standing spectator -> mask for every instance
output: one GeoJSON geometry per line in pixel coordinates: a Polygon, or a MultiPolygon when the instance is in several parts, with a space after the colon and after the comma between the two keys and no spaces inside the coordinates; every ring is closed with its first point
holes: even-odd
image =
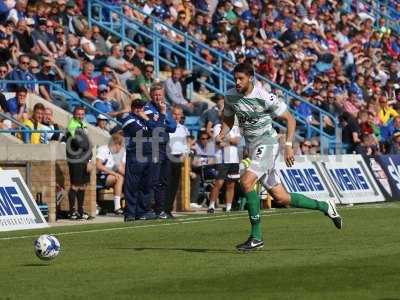
{"type": "Polygon", "coordinates": [[[150,93],[151,101],[145,108],[145,113],[153,124],[152,135],[153,144],[157,144],[158,148],[158,153],[154,153],[153,156],[155,159],[152,171],[153,175],[153,186],[155,201],[155,207],[154,209],[157,216],[162,219],[166,219],[168,216],[164,211],[164,207],[166,199],[167,187],[168,179],[170,175],[170,162],[167,155],[167,147],[169,139],[169,133],[175,132],[176,128],[176,122],[171,113],[166,107],[164,90],[162,85],[158,84],[154,84],[151,88],[150,93]]]}
{"type": "Polygon", "coordinates": [[[169,178],[168,176],[167,192],[166,201],[164,207],[164,211],[168,218],[175,218],[172,214],[173,205],[180,182],[184,155],[188,154],[189,150],[187,140],[190,134],[186,126],[182,124],[183,110],[179,107],[173,107],[172,111],[172,115],[176,122],[176,128],[175,132],[169,134],[169,141],[168,148],[170,149],[171,163],[171,170],[169,178]]]}
{"type": "MultiPolygon", "coordinates": [[[[43,119],[42,124],[43,130],[50,130],[48,131],[56,130],[60,130],[60,128],[58,124],[54,122],[53,110],[51,108],[47,107],[44,111],[43,119]]],[[[61,137],[61,133],[59,132],[48,132],[50,133],[45,133],[41,134],[41,143],[47,144],[51,141],[60,141],[61,137]]]]}
{"type": "Polygon", "coordinates": [[[125,120],[123,126],[124,135],[127,141],[126,148],[126,156],[125,179],[124,193],[127,205],[124,218],[125,222],[132,222],[136,219],[146,220],[155,218],[154,214],[149,212],[150,193],[152,188],[152,173],[149,171],[153,169],[152,154],[152,149],[151,142],[147,139],[151,137],[152,123],[144,111],[145,102],[138,99],[133,101],[131,105],[132,111],[125,120]]]}
{"type": "Polygon", "coordinates": [[[86,186],[90,181],[90,177],[91,165],[90,160],[92,155],[90,142],[86,130],[87,126],[84,120],[85,118],[85,109],[82,107],[76,107],[74,110],[73,117],[70,121],[67,128],[67,158],[69,169],[71,187],[68,194],[69,202],[69,213],[68,218],[72,220],[83,219],[89,220],[93,218],[84,212],[84,203],[86,186]],[[77,211],[75,208],[75,203],[77,199],[77,211]]]}
{"type": "Polygon", "coordinates": [[[113,155],[122,151],[123,146],[123,136],[117,133],[112,135],[111,139],[109,144],[98,147],[97,152],[96,158],[97,178],[97,186],[108,189],[108,188],[112,187],[114,192],[114,213],[118,215],[122,215],[123,211],[121,208],[121,198],[122,190],[124,182],[124,174],[121,169],[117,169],[114,159],[113,155]]]}
{"type": "MultiPolygon", "coordinates": [[[[42,130],[44,129],[42,124],[43,120],[43,116],[45,108],[43,104],[41,103],[36,103],[33,109],[33,112],[31,118],[23,120],[23,124],[31,130],[42,130]]],[[[41,134],[39,133],[24,132],[23,134],[22,132],[22,140],[25,142],[23,143],[40,144],[41,142],[41,134]]]]}
{"type": "MultiPolygon", "coordinates": [[[[14,68],[7,76],[7,80],[24,81],[34,81],[36,78],[33,74],[29,72],[29,67],[30,61],[29,56],[23,54],[19,56],[18,61],[18,67],[14,68]]],[[[7,85],[7,90],[11,92],[15,91],[18,86],[24,86],[27,90],[31,92],[35,92],[35,88],[36,88],[34,83],[25,83],[21,84],[11,83],[7,85]]]]}
{"type": "Polygon", "coordinates": [[[207,213],[215,213],[215,202],[218,200],[220,191],[226,181],[225,199],[226,205],[226,212],[230,212],[231,210],[235,189],[235,183],[240,178],[239,169],[239,157],[238,146],[240,142],[240,131],[238,127],[234,125],[224,140],[218,139],[222,128],[222,124],[218,124],[214,127],[213,136],[215,139],[217,150],[215,154],[217,166],[216,167],[217,174],[210,196],[210,203],[207,213]]]}
{"type": "Polygon", "coordinates": [[[213,136],[213,129],[216,125],[221,123],[221,119],[224,106],[224,96],[222,95],[216,95],[211,98],[211,99],[216,105],[211,108],[205,112],[205,117],[204,122],[206,130],[206,132],[210,135],[208,136],[213,136]]]}
{"type": "Polygon", "coordinates": [[[201,102],[191,102],[186,99],[183,94],[183,90],[181,82],[182,76],[182,70],[179,66],[173,69],[171,77],[165,81],[165,89],[167,98],[172,104],[180,106],[182,108],[185,115],[193,115],[200,116],[205,109],[207,109],[207,103],[201,102]]]}
{"type": "Polygon", "coordinates": [[[97,99],[98,93],[98,86],[92,76],[92,74],[94,70],[94,66],[93,64],[89,62],[85,62],[83,66],[83,69],[81,75],[76,78],[76,83],[78,94],[83,98],[90,103],[97,99]]]}

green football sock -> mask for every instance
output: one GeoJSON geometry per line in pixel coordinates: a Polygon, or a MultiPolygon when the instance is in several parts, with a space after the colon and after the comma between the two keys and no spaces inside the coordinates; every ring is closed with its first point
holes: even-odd
{"type": "Polygon", "coordinates": [[[301,194],[294,193],[290,193],[291,199],[291,205],[292,207],[303,208],[308,209],[319,210],[326,213],[328,210],[328,205],[326,202],[322,201],[315,200],[301,194]]]}
{"type": "Polygon", "coordinates": [[[245,196],[247,200],[247,207],[250,221],[251,225],[251,236],[259,240],[263,239],[262,238],[261,230],[260,217],[260,201],[256,192],[253,189],[253,191],[246,193],[245,196]]]}

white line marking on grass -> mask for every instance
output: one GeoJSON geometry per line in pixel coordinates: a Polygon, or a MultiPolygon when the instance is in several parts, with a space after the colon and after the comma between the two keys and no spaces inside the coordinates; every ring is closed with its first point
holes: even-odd
{"type": "MultiPolygon", "coordinates": [[[[87,233],[92,233],[113,231],[124,230],[133,230],[143,228],[148,228],[157,227],[199,223],[209,221],[223,221],[230,220],[243,219],[248,218],[247,212],[240,213],[236,216],[230,216],[226,215],[218,216],[219,215],[213,216],[197,217],[177,219],[174,221],[169,223],[165,223],[147,224],[130,226],[107,228],[85,230],[81,231],[77,231],[54,233],[48,233],[56,236],[71,235],[87,233]]],[[[340,208],[340,210],[345,209],[356,210],[354,209],[377,208],[382,208],[386,207],[395,208],[400,208],[400,206],[395,204],[389,203],[391,204],[370,204],[358,206],[348,207],[345,206],[340,208]]],[[[317,211],[296,211],[290,212],[264,211],[261,215],[264,217],[277,216],[299,214],[304,214],[317,213],[317,211]]],[[[0,241],[11,240],[23,239],[37,237],[37,234],[33,235],[19,236],[10,237],[6,237],[0,238],[0,241]]]]}
{"type": "MultiPolygon", "coordinates": [[[[146,224],[142,225],[107,228],[95,229],[79,231],[64,232],[56,233],[47,233],[56,236],[70,235],[86,233],[94,233],[101,232],[116,231],[121,230],[147,228],[187,224],[201,223],[207,221],[224,221],[229,220],[244,219],[249,217],[247,216],[241,215],[239,216],[211,216],[205,217],[187,218],[180,220],[179,219],[173,222],[169,223],[146,224]]],[[[263,213],[262,216],[267,217],[281,215],[304,214],[312,213],[314,211],[296,211],[298,212],[274,213],[263,213]]],[[[5,240],[12,240],[23,239],[35,237],[39,235],[34,235],[18,236],[10,237],[6,237],[0,238],[0,241],[5,240]]]]}

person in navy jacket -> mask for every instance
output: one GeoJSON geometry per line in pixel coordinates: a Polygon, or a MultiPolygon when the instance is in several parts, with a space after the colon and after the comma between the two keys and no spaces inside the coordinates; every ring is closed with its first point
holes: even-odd
{"type": "Polygon", "coordinates": [[[165,99],[165,94],[163,86],[159,84],[154,84],[150,90],[151,101],[145,108],[145,113],[150,119],[153,124],[152,134],[153,146],[153,151],[157,158],[152,170],[153,176],[153,187],[155,202],[154,210],[158,218],[165,219],[169,216],[164,212],[164,208],[166,196],[168,179],[170,172],[170,162],[167,155],[167,146],[169,139],[169,133],[175,132],[177,124],[172,115],[171,111],[167,110],[165,99]]]}
{"type": "Polygon", "coordinates": [[[125,221],[130,222],[136,219],[146,220],[154,218],[149,211],[150,205],[150,195],[152,188],[152,174],[148,171],[153,169],[152,148],[151,135],[154,124],[144,112],[145,102],[139,99],[132,101],[131,112],[123,121],[122,127],[126,141],[126,158],[125,179],[124,192],[127,204],[125,212],[125,221]]]}

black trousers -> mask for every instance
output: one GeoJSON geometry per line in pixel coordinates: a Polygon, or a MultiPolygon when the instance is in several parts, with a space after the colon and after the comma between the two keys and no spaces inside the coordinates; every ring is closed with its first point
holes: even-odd
{"type": "Polygon", "coordinates": [[[168,182],[167,195],[164,207],[164,211],[168,213],[169,213],[173,210],[173,206],[174,202],[180,183],[181,175],[181,171],[183,163],[181,162],[171,162],[170,164],[171,168],[170,177],[169,175],[168,182]]]}
{"type": "Polygon", "coordinates": [[[166,199],[167,193],[168,179],[170,176],[170,166],[171,162],[167,157],[158,162],[153,164],[152,172],[154,197],[155,202],[154,209],[155,213],[158,214],[164,210],[166,199]]]}

